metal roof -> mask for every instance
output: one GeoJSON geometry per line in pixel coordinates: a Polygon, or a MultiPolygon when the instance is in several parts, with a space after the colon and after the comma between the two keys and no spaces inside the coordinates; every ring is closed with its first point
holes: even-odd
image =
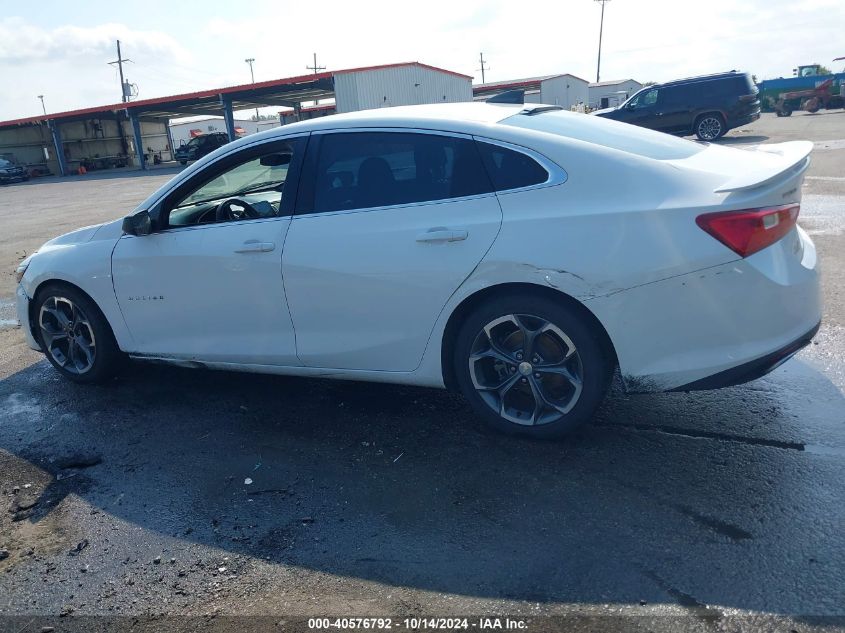
{"type": "Polygon", "coordinates": [[[641,83],[636,80],[629,78],[630,79],[611,80],[609,81],[593,82],[589,84],[589,87],[605,87],[623,84],[629,82],[641,83]]]}
{"type": "Polygon", "coordinates": [[[132,111],[143,119],[165,119],[201,115],[220,115],[223,107],[220,99],[232,100],[232,110],[244,110],[258,107],[273,106],[291,107],[302,102],[334,97],[334,75],[371,71],[406,66],[415,66],[466,78],[472,80],[470,76],[416,62],[405,62],[324,72],[221,88],[211,89],[169,96],[139,100],[127,103],[120,103],[10,120],[0,122],[0,128],[40,123],[50,120],[69,121],[101,117],[115,117],[132,111]]]}
{"type": "Polygon", "coordinates": [[[528,89],[540,89],[542,82],[553,79],[564,77],[571,77],[585,83],[589,83],[585,80],[569,73],[563,73],[534,77],[479,84],[473,86],[473,94],[482,94],[506,90],[523,88],[528,89]]]}

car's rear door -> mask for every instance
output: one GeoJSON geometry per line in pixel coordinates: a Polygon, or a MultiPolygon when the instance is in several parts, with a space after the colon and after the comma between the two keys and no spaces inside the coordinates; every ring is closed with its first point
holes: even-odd
{"type": "Polygon", "coordinates": [[[418,367],[434,324],[446,301],[478,264],[492,244],[501,226],[501,210],[474,141],[469,136],[417,131],[355,130],[313,134],[310,142],[296,212],[290,225],[283,257],[284,282],[295,330],[298,357],[307,366],[366,370],[409,371],[418,367]]]}

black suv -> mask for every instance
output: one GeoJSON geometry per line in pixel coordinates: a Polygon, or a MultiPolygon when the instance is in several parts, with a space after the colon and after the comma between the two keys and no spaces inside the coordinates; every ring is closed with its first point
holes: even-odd
{"type": "Polygon", "coordinates": [[[227,133],[217,132],[205,134],[193,138],[187,143],[176,149],[174,158],[184,165],[190,160],[196,160],[206,155],[228,143],[229,139],[227,133]]]}
{"type": "Polygon", "coordinates": [[[718,139],[729,130],[756,120],[760,117],[760,102],[757,88],[748,74],[735,71],[677,80],[645,87],[617,108],[595,111],[597,115],[665,132],[684,136],[695,134],[701,141],[712,141],[718,139]]]}

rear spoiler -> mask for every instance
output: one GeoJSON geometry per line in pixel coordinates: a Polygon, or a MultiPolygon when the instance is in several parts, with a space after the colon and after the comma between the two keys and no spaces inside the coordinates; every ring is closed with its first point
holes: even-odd
{"type": "Polygon", "coordinates": [[[772,155],[768,165],[758,166],[735,176],[714,190],[715,193],[725,193],[752,189],[764,186],[788,176],[795,176],[806,170],[810,162],[809,155],[813,148],[813,143],[809,141],[792,141],[781,143],[758,146],[755,151],[772,155]]]}

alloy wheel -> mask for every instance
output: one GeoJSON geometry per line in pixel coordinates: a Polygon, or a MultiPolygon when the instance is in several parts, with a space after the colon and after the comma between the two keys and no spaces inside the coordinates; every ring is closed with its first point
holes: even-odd
{"type": "Polygon", "coordinates": [[[583,385],[583,366],[574,342],[559,328],[544,318],[523,314],[509,314],[489,322],[476,336],[469,355],[469,370],[473,385],[482,400],[503,419],[522,425],[541,425],[556,421],[571,411],[580,398],[583,385]]]}
{"type": "Polygon", "coordinates": [[[73,374],[84,374],[93,367],[96,356],[96,341],[92,327],[87,317],[81,309],[69,299],[57,296],[51,296],[42,305],[39,315],[38,323],[46,351],[61,368],[73,374]]]}
{"type": "Polygon", "coordinates": [[[722,129],[722,124],[718,117],[710,116],[700,120],[698,127],[698,133],[701,138],[708,141],[717,139],[721,135],[722,129]]]}

